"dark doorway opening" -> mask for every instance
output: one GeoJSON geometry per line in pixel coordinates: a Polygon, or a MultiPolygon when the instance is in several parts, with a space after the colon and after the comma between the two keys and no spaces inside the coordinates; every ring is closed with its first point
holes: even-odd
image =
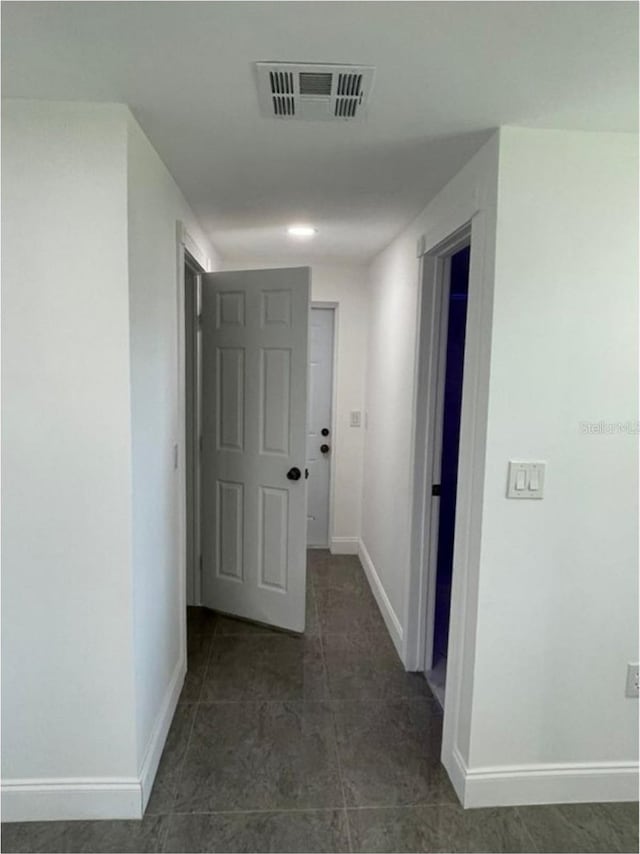
{"type": "Polygon", "coordinates": [[[450,614],[457,483],[465,340],[470,258],[470,247],[466,246],[451,257],[447,331],[446,361],[443,404],[443,421],[440,498],[434,624],[433,665],[430,682],[440,701],[444,706],[444,695],[450,614]]]}

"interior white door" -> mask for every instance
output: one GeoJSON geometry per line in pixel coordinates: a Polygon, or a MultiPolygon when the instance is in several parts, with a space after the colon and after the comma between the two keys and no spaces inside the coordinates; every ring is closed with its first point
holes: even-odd
{"type": "Polygon", "coordinates": [[[202,274],[202,508],[201,523],[203,604],[218,611],[297,632],[304,631],[306,574],[306,498],[305,459],[310,271],[308,267],[202,274]]]}
{"type": "Polygon", "coordinates": [[[329,547],[329,515],[330,461],[333,439],[331,435],[334,321],[334,309],[317,307],[311,309],[309,357],[309,404],[307,446],[307,457],[309,473],[307,517],[307,545],[311,547],[329,547]]]}

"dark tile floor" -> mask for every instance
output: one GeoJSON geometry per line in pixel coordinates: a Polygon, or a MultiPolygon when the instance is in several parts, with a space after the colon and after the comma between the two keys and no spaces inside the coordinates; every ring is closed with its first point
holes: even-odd
{"type": "Polygon", "coordinates": [[[404,673],[356,557],[331,557],[327,552],[310,551],[306,637],[298,638],[191,608],[188,630],[189,671],[143,821],[72,822],[7,824],[2,826],[2,851],[97,852],[627,852],[638,851],[638,804],[577,805],[473,810],[462,810],[439,760],[442,723],[441,712],[421,676],[404,673]]]}

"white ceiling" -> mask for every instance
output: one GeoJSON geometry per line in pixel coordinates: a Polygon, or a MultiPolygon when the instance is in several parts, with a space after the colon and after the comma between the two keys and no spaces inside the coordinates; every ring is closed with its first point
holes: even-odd
{"type": "Polygon", "coordinates": [[[294,244],[285,234],[289,222],[310,221],[320,230],[312,245],[315,257],[367,260],[389,242],[501,124],[595,130],[637,130],[637,4],[609,2],[390,2],[84,2],[2,3],[3,96],[126,102],[132,109],[220,251],[228,258],[309,255],[310,244],[294,244]],[[378,67],[366,124],[286,122],[259,116],[252,62],[260,60],[356,63],[378,67]]]}

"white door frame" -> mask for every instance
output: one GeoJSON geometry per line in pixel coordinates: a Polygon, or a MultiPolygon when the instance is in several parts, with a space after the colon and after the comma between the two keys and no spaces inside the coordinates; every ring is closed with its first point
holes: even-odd
{"type": "Polygon", "coordinates": [[[421,358],[419,364],[421,375],[419,390],[424,395],[422,413],[425,425],[423,467],[420,490],[415,490],[414,513],[422,512],[422,532],[416,544],[420,550],[418,559],[425,577],[425,588],[420,615],[424,633],[424,657],[421,670],[432,670],[437,578],[437,559],[439,540],[440,502],[431,496],[431,484],[441,483],[441,462],[443,442],[444,396],[445,389],[448,334],[451,256],[470,244],[471,228],[468,224],[422,259],[422,286],[424,298],[421,305],[421,358]]]}
{"type": "Polygon", "coordinates": [[[442,221],[435,223],[433,231],[418,240],[417,255],[421,260],[420,269],[414,400],[410,558],[405,604],[405,631],[403,641],[403,659],[407,670],[422,671],[424,667],[428,574],[431,556],[428,545],[430,519],[424,511],[431,499],[430,460],[434,459],[430,427],[434,414],[434,381],[433,324],[429,325],[428,318],[441,317],[433,312],[424,283],[442,275],[445,257],[470,240],[471,249],[464,364],[450,623],[446,681],[447,689],[441,757],[459,797],[464,800],[466,758],[469,752],[469,719],[475,651],[486,438],[488,413],[496,217],[495,202],[483,198],[479,189],[465,203],[446,212],[442,221]]]}
{"type": "Polygon", "coordinates": [[[338,340],[339,328],[339,303],[334,301],[315,301],[310,302],[310,308],[328,309],[333,311],[333,343],[332,366],[332,393],[331,432],[330,436],[331,440],[329,499],[328,547],[330,551],[334,540],[335,526],[334,515],[335,493],[336,443],[337,401],[338,340]]]}
{"type": "MultiPolygon", "coordinates": [[[[189,527],[185,517],[185,552],[191,545],[192,555],[191,578],[189,578],[189,566],[187,561],[186,581],[188,594],[191,582],[191,603],[187,594],[187,604],[201,604],[201,575],[199,570],[200,546],[200,493],[201,489],[200,450],[201,424],[202,418],[200,388],[201,370],[201,342],[199,332],[199,316],[201,312],[201,274],[206,272],[201,265],[186,248],[185,248],[183,271],[188,266],[195,276],[194,311],[191,321],[193,325],[191,332],[194,339],[195,361],[193,366],[195,383],[195,396],[190,403],[193,410],[192,437],[192,470],[191,474],[193,490],[192,501],[192,512],[194,517],[193,542],[189,543],[186,531],[189,527]]],[[[188,508],[187,493],[187,481],[188,457],[187,453],[188,439],[185,433],[184,459],[185,465],[185,501],[188,508]]],[[[185,422],[188,402],[185,389],[185,422]]],[[[189,327],[185,311],[185,319],[184,332],[189,327]]],[[[186,307],[186,290],[183,286],[183,297],[186,307]]],[[[185,368],[186,366],[186,336],[185,338],[185,368]]]]}
{"type": "MultiPolygon", "coordinates": [[[[469,220],[430,248],[423,237],[419,248],[420,272],[417,343],[414,399],[413,478],[409,589],[404,647],[406,669],[413,671],[424,671],[427,648],[427,633],[433,629],[433,610],[428,607],[433,598],[437,552],[437,537],[431,537],[432,530],[437,532],[438,508],[432,505],[431,486],[439,473],[439,456],[442,440],[441,408],[446,356],[446,327],[448,312],[444,297],[449,285],[448,278],[451,255],[471,241],[473,254],[473,223],[469,220]],[[440,415],[440,430],[436,429],[440,415]]],[[[467,390],[467,352],[465,347],[465,361],[463,377],[463,409],[469,397],[467,390]]],[[[472,310],[468,308],[468,324],[473,323],[472,310]]]]}
{"type": "MultiPolygon", "coordinates": [[[[186,477],[186,384],[185,369],[186,361],[185,346],[185,280],[184,275],[185,261],[188,254],[204,272],[210,271],[210,260],[180,220],[176,222],[176,252],[177,360],[177,421],[174,434],[176,438],[175,452],[177,461],[178,519],[178,549],[177,564],[179,576],[180,652],[181,660],[186,661],[187,556],[186,510],[187,504],[186,477]]],[[[199,594],[196,602],[200,602],[199,594]]]]}

